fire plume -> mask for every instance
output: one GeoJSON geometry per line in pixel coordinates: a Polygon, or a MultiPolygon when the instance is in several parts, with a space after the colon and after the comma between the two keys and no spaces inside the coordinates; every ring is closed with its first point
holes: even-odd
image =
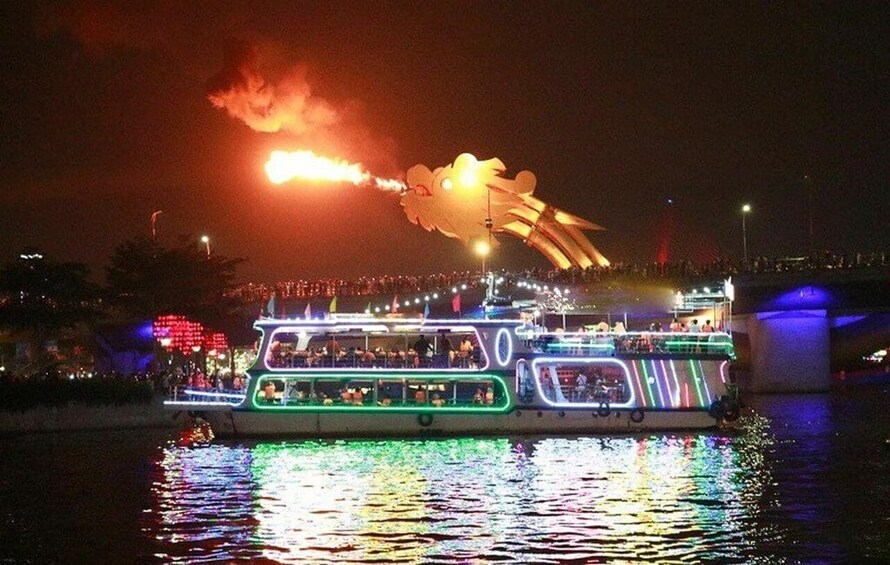
{"type": "Polygon", "coordinates": [[[396,179],[387,179],[374,176],[359,163],[351,163],[346,160],[322,157],[309,150],[289,151],[273,151],[265,165],[265,171],[270,181],[275,184],[281,184],[294,180],[305,180],[319,182],[346,182],[356,185],[373,185],[381,190],[402,191],[407,187],[403,182],[396,179]]]}

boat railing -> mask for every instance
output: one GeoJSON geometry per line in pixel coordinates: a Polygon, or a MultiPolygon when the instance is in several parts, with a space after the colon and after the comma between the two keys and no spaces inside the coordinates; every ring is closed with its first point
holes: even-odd
{"type": "Polygon", "coordinates": [[[311,355],[303,351],[288,355],[270,355],[266,361],[267,367],[273,370],[278,369],[328,369],[333,368],[366,369],[476,369],[484,364],[481,355],[478,351],[441,351],[428,356],[420,356],[412,352],[403,353],[343,352],[334,355],[326,354],[311,355]]]}
{"type": "Polygon", "coordinates": [[[175,386],[171,388],[167,402],[174,404],[196,404],[219,405],[225,404],[234,406],[240,404],[246,398],[246,392],[243,390],[237,390],[206,388],[199,388],[191,386],[175,386]]]}
{"type": "Polygon", "coordinates": [[[534,351],[564,355],[592,356],[610,356],[616,354],[691,354],[725,356],[734,356],[734,351],[731,336],[723,332],[621,332],[537,332],[531,338],[531,346],[534,351]]]}

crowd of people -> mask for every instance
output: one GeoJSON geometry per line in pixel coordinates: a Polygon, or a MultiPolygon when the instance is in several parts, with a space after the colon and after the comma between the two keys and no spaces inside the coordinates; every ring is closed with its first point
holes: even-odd
{"type": "MultiPolygon", "coordinates": [[[[838,254],[829,252],[793,257],[754,257],[748,262],[723,259],[701,264],[687,260],[661,263],[614,263],[608,266],[594,266],[584,269],[577,268],[559,269],[536,268],[519,271],[503,271],[499,275],[512,280],[530,280],[571,285],[625,279],[648,279],[723,278],[744,273],[762,274],[769,273],[821,271],[890,267],[890,251],[883,252],[838,254]]],[[[285,281],[273,284],[246,283],[231,290],[230,295],[252,302],[267,301],[274,291],[278,299],[327,298],[335,296],[368,296],[430,292],[464,285],[474,289],[479,283],[479,273],[472,271],[455,271],[430,275],[362,277],[352,280],[333,278],[314,280],[285,281]]]]}

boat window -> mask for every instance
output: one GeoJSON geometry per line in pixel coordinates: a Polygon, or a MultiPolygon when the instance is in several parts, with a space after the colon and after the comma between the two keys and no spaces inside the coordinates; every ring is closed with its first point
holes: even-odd
{"type": "Polygon", "coordinates": [[[518,398],[523,402],[527,403],[532,401],[534,397],[534,379],[531,368],[526,360],[522,359],[516,362],[516,390],[518,398]]]}
{"type": "Polygon", "coordinates": [[[536,360],[533,364],[535,383],[540,395],[550,404],[583,404],[598,405],[604,402],[614,406],[630,405],[633,401],[634,392],[632,388],[627,368],[623,363],[604,360],[593,360],[584,362],[557,360],[536,360]]]}
{"type": "Polygon", "coordinates": [[[375,380],[361,379],[288,377],[284,378],[262,378],[256,393],[256,403],[290,407],[305,406],[370,407],[448,408],[475,408],[492,407],[503,408],[509,404],[509,396],[499,379],[476,379],[470,380],[448,379],[383,379],[375,380]]]}

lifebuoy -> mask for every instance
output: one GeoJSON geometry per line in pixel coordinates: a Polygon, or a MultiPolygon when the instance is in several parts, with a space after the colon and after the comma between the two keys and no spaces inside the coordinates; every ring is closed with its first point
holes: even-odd
{"type": "Polygon", "coordinates": [[[597,410],[597,414],[601,417],[608,417],[611,412],[609,404],[606,402],[601,402],[597,410]]]}
{"type": "Polygon", "coordinates": [[[716,400],[711,403],[708,409],[708,414],[714,419],[719,421],[723,419],[727,413],[726,404],[721,400],[716,400]]]}
{"type": "Polygon", "coordinates": [[[630,418],[632,422],[636,423],[640,423],[645,419],[645,414],[643,410],[639,408],[635,408],[630,414],[630,418]]]}
{"type": "Polygon", "coordinates": [[[433,416],[427,413],[423,413],[418,415],[417,420],[419,425],[423,427],[427,427],[431,425],[433,421],[433,416]]]}

